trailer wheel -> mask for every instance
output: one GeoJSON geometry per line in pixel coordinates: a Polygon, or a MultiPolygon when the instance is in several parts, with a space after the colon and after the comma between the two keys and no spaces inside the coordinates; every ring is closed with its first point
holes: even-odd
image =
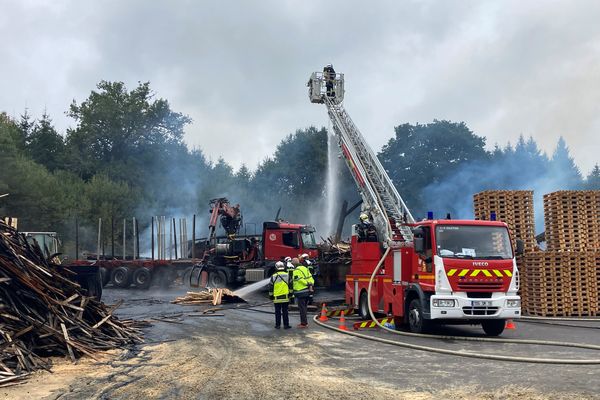
{"type": "Polygon", "coordinates": [[[151,270],[145,267],[141,267],[136,270],[133,274],[133,282],[137,288],[142,289],[147,289],[150,287],[152,276],[151,270]]]}
{"type": "Polygon", "coordinates": [[[505,320],[501,319],[497,320],[486,320],[482,321],[482,327],[484,331],[487,336],[499,336],[504,331],[505,327],[505,320]]]}
{"type": "Polygon", "coordinates": [[[185,287],[191,287],[191,276],[193,267],[189,267],[185,269],[182,276],[182,282],[185,287]]]}
{"type": "Polygon", "coordinates": [[[207,286],[208,286],[212,288],[223,288],[227,286],[227,276],[225,272],[221,270],[218,269],[210,272],[209,271],[208,282],[207,286]]]}
{"type": "Polygon", "coordinates": [[[358,303],[359,309],[359,314],[362,320],[366,320],[371,318],[370,317],[368,305],[368,295],[366,291],[364,291],[360,294],[359,301],[359,305],[358,303]]]}
{"type": "Polygon", "coordinates": [[[121,266],[114,269],[111,276],[113,283],[116,287],[123,288],[128,288],[131,283],[131,272],[129,268],[124,266],[121,266]]]}
{"type": "Polygon", "coordinates": [[[414,333],[424,333],[428,331],[430,327],[430,321],[423,319],[423,307],[421,302],[419,298],[415,298],[410,302],[408,312],[408,318],[410,331],[414,333]]]}
{"type": "Polygon", "coordinates": [[[108,270],[104,267],[100,267],[100,271],[101,281],[102,286],[105,287],[110,282],[111,278],[111,276],[108,270]]]}

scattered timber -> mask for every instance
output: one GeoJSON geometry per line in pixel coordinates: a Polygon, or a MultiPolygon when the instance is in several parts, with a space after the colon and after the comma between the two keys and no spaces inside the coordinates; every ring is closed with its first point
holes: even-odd
{"type": "Polygon", "coordinates": [[[172,301],[173,304],[188,305],[195,305],[206,304],[219,305],[223,303],[233,303],[244,302],[244,300],[237,296],[231,291],[225,288],[209,288],[208,290],[197,292],[187,292],[185,296],[178,297],[172,301]]]}
{"type": "Polygon", "coordinates": [[[87,296],[87,291],[70,279],[73,273],[46,259],[37,244],[31,244],[17,230],[0,220],[0,387],[15,384],[35,370],[44,369],[49,370],[51,365],[46,356],[67,356],[74,362],[84,354],[96,360],[99,351],[132,345],[143,341],[139,324],[132,320],[119,320],[113,313],[119,304],[109,307],[92,297],[87,296]]]}

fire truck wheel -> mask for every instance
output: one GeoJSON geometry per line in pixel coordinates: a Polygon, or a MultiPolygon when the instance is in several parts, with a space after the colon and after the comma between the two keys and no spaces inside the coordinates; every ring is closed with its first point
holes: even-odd
{"type": "Polygon", "coordinates": [[[100,267],[100,271],[101,281],[103,287],[107,285],[110,281],[111,276],[108,270],[104,267],[100,267]]]}
{"type": "Polygon", "coordinates": [[[133,282],[137,288],[142,289],[147,289],[150,287],[152,275],[151,270],[145,267],[141,267],[136,270],[133,275],[133,282]]]}
{"type": "Polygon", "coordinates": [[[482,321],[482,327],[484,331],[487,336],[499,336],[504,331],[505,325],[505,320],[500,319],[500,320],[496,319],[498,320],[488,320],[482,321]]]}
{"type": "Polygon", "coordinates": [[[368,297],[367,292],[363,291],[360,295],[359,302],[359,314],[362,320],[366,320],[370,319],[370,316],[368,306],[368,297]]]}
{"type": "Polygon", "coordinates": [[[423,318],[423,307],[419,298],[415,298],[409,303],[408,318],[410,331],[414,333],[426,333],[429,329],[429,322],[423,318]]]}
{"type": "Polygon", "coordinates": [[[227,276],[225,272],[221,270],[217,270],[209,272],[208,282],[208,286],[214,288],[223,288],[227,286],[227,276]]]}
{"type": "Polygon", "coordinates": [[[113,283],[116,287],[123,288],[128,288],[131,283],[131,278],[132,278],[130,269],[124,266],[121,266],[114,269],[111,276],[113,283]]]}

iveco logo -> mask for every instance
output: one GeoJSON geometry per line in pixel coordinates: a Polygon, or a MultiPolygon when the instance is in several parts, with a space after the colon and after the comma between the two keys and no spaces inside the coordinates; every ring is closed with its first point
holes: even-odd
{"type": "Polygon", "coordinates": [[[473,266],[480,267],[486,267],[490,264],[487,262],[473,262],[473,266]]]}

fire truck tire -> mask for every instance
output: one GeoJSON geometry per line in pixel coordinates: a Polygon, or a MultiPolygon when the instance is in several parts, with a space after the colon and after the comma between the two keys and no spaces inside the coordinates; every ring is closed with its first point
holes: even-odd
{"type": "Polygon", "coordinates": [[[111,279],[111,275],[107,269],[108,268],[102,267],[100,267],[100,271],[101,281],[102,286],[105,287],[109,283],[111,279]]]}
{"type": "Polygon", "coordinates": [[[411,300],[409,304],[408,313],[408,319],[410,331],[414,333],[424,333],[428,331],[430,327],[430,322],[423,318],[423,307],[420,298],[416,298],[411,300]]]}
{"type": "Polygon", "coordinates": [[[367,320],[371,318],[369,313],[367,292],[363,291],[360,295],[359,300],[359,314],[362,320],[367,320]]]}
{"type": "Polygon", "coordinates": [[[222,288],[226,287],[228,282],[227,278],[227,274],[223,270],[217,269],[209,272],[208,283],[207,287],[208,286],[214,288],[222,288]]]}
{"type": "Polygon", "coordinates": [[[152,280],[152,274],[151,270],[145,267],[141,267],[136,270],[133,274],[133,282],[138,289],[147,289],[150,287],[152,280]]]}
{"type": "Polygon", "coordinates": [[[484,331],[487,336],[499,336],[504,330],[506,322],[502,319],[498,319],[494,320],[488,320],[482,321],[482,327],[484,331]]]}
{"type": "Polygon", "coordinates": [[[129,268],[124,266],[116,267],[112,272],[111,279],[114,285],[119,288],[128,288],[131,283],[132,276],[131,272],[129,268]]]}

